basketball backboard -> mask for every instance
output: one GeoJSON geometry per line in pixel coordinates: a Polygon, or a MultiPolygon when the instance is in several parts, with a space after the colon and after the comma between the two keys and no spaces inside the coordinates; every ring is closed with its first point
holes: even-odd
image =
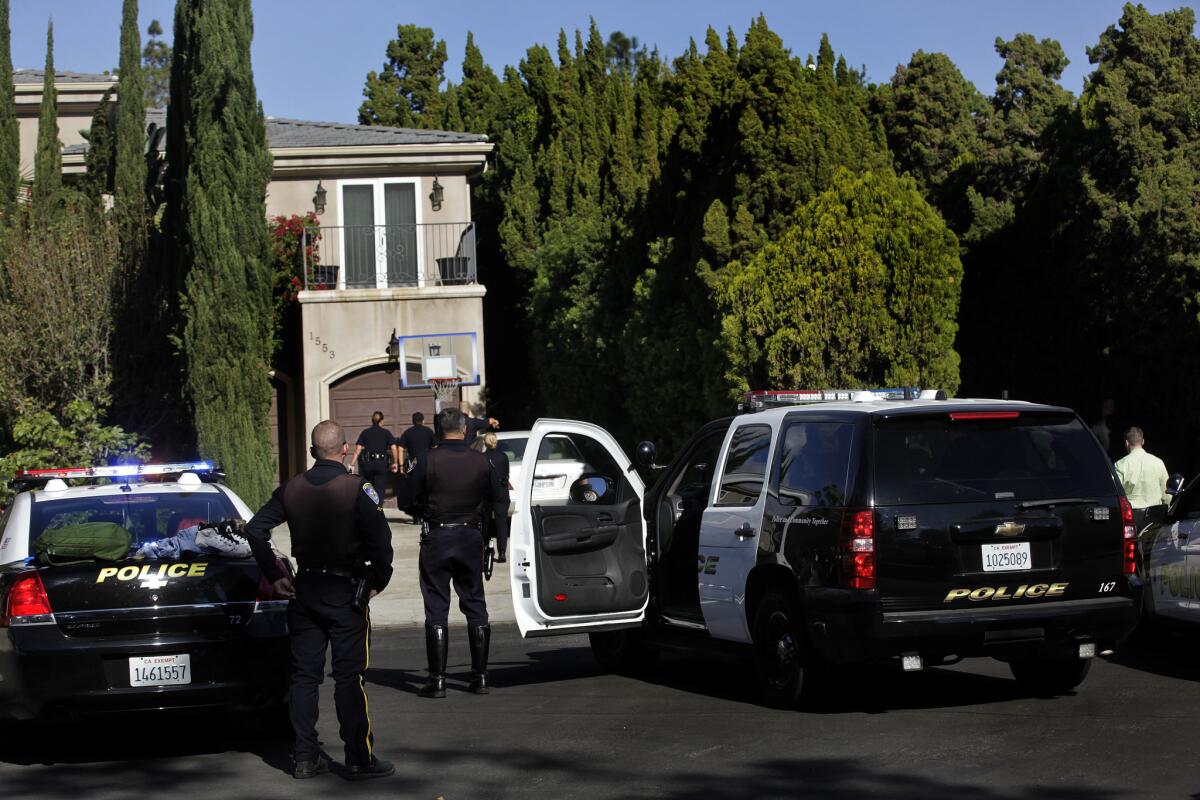
{"type": "Polygon", "coordinates": [[[479,385],[480,381],[477,336],[475,332],[451,333],[398,336],[399,360],[406,368],[401,370],[401,384],[403,388],[415,388],[430,387],[430,379],[460,378],[462,385],[479,385]],[[419,382],[414,381],[419,374],[419,382]]]}

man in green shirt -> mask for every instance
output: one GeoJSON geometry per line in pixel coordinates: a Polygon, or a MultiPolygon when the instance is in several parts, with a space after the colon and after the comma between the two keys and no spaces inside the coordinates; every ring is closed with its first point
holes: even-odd
{"type": "Polygon", "coordinates": [[[1127,497],[1134,510],[1136,526],[1140,531],[1146,522],[1146,508],[1153,506],[1167,504],[1170,498],[1165,492],[1168,476],[1164,461],[1144,450],[1144,433],[1139,427],[1132,427],[1125,433],[1125,444],[1128,454],[1116,462],[1115,467],[1127,497]]]}

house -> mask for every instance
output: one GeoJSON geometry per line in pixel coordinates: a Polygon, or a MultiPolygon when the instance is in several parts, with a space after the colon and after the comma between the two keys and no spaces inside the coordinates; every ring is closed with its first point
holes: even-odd
{"type": "MultiPolygon", "coordinates": [[[[268,217],[316,213],[321,224],[305,232],[316,253],[304,266],[305,287],[299,293],[299,338],[273,375],[272,436],[281,479],[304,469],[309,460],[306,434],[316,422],[330,417],[344,425],[352,441],[376,409],[385,413],[385,423],[397,434],[408,426],[412,412],[420,410],[430,419],[436,405],[430,378],[453,378],[462,387],[446,391],[447,400],[477,401],[486,382],[483,333],[483,300],[487,289],[480,283],[470,193],[471,182],[485,171],[493,146],[484,135],[268,118],[265,129],[275,165],[267,193],[268,217]]],[[[112,76],[57,73],[64,177],[82,175],[87,146],[82,134],[104,92],[116,82],[112,76]]],[[[17,70],[23,159],[32,160],[42,79],[41,71],[17,70]]],[[[147,124],[165,125],[165,111],[149,111],[147,124]]]]}

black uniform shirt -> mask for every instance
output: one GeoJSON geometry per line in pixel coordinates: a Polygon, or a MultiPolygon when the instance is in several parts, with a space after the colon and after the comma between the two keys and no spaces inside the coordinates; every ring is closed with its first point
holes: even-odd
{"type": "Polygon", "coordinates": [[[465,434],[464,441],[467,446],[472,445],[479,434],[493,431],[493,429],[487,420],[470,417],[466,419],[467,428],[465,434]]]}
{"type": "Polygon", "coordinates": [[[435,435],[432,429],[423,425],[413,425],[402,434],[398,441],[399,446],[405,450],[405,458],[411,460],[432,449],[435,442],[435,435]]]}
{"type": "Polygon", "coordinates": [[[391,446],[396,441],[390,431],[383,426],[373,424],[361,432],[356,443],[364,448],[366,454],[375,455],[389,455],[391,446]]]}
{"type": "Polygon", "coordinates": [[[482,507],[507,500],[507,493],[496,471],[484,455],[469,448],[461,440],[443,440],[438,448],[422,456],[402,487],[399,504],[403,508],[417,514],[432,523],[444,525],[465,524],[480,524],[482,507]]]}
{"type": "MultiPolygon", "coordinates": [[[[393,553],[390,540],[390,532],[382,508],[367,491],[369,484],[356,477],[358,484],[346,509],[329,509],[343,521],[354,523],[344,526],[352,541],[341,540],[348,534],[334,529],[327,533],[307,536],[302,542],[293,532],[292,551],[302,566],[342,567],[356,571],[369,562],[375,590],[381,591],[391,577],[393,553]],[[349,563],[344,563],[347,553],[354,553],[349,563]]],[[[273,582],[284,576],[275,561],[275,556],[268,543],[269,531],[288,520],[288,512],[284,500],[289,484],[302,479],[312,486],[321,487],[338,478],[347,476],[346,468],[338,461],[319,458],[312,468],[278,487],[267,502],[246,526],[245,534],[257,562],[267,579],[273,582]]]]}
{"type": "Polygon", "coordinates": [[[486,450],[484,454],[497,475],[504,491],[503,503],[509,503],[509,491],[508,487],[510,478],[510,464],[507,455],[502,451],[496,448],[486,450]]]}

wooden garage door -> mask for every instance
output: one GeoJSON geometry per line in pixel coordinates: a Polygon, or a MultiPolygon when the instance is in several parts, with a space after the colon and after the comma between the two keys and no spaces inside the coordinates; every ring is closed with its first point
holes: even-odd
{"type": "MultiPolygon", "coordinates": [[[[377,410],[384,414],[384,425],[397,437],[411,425],[411,415],[419,410],[425,414],[425,425],[432,425],[434,412],[434,399],[431,389],[399,389],[399,373],[379,367],[358,372],[333,384],[330,389],[331,417],[346,429],[347,438],[352,448],[360,432],[371,424],[371,415],[377,410]]],[[[410,375],[410,380],[419,380],[419,375],[410,375]]]]}

